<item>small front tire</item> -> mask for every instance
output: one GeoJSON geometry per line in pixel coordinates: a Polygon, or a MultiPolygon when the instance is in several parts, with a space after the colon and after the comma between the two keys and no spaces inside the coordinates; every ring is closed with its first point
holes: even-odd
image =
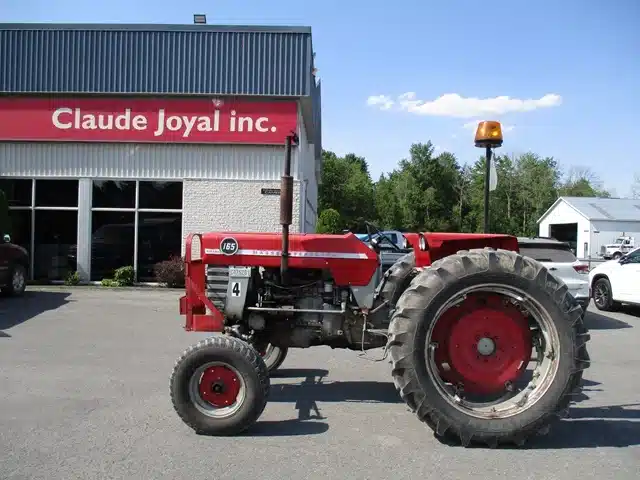
{"type": "Polygon", "coordinates": [[[270,384],[267,368],[263,360],[249,344],[237,338],[226,336],[212,336],[187,349],[175,364],[170,383],[170,388],[173,405],[180,418],[198,434],[221,436],[237,435],[249,429],[258,419],[264,410],[268,399],[270,384]]]}

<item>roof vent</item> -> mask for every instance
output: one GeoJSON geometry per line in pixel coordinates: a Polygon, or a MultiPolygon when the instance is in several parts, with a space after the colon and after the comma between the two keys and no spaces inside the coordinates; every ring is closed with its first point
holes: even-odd
{"type": "Polygon", "coordinates": [[[194,24],[205,24],[207,23],[206,16],[205,14],[194,14],[193,18],[194,24]]]}

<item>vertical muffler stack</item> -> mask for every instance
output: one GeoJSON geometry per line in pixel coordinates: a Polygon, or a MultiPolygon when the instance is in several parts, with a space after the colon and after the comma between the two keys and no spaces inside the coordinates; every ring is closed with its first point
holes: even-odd
{"type": "Polygon", "coordinates": [[[281,282],[285,285],[288,281],[289,236],[289,227],[292,222],[293,198],[293,178],[291,174],[291,164],[292,148],[293,144],[297,144],[298,136],[294,133],[286,137],[284,167],[284,172],[281,178],[280,207],[280,223],[282,226],[282,241],[281,264],[281,282]]]}

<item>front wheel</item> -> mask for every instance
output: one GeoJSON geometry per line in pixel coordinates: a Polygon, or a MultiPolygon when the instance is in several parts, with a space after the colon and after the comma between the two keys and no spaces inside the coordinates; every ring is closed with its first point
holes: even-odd
{"type": "Polygon", "coordinates": [[[26,290],[27,272],[24,266],[17,264],[12,267],[10,277],[10,282],[6,287],[2,289],[2,293],[7,296],[16,297],[22,296],[26,290]]]}
{"type": "Polygon", "coordinates": [[[553,421],[566,413],[572,397],[580,387],[583,370],[590,365],[585,344],[590,338],[581,318],[582,310],[564,284],[548,272],[542,264],[512,251],[481,249],[461,252],[438,261],[417,275],[398,301],[389,330],[389,346],[393,367],[392,372],[394,384],[405,402],[440,437],[459,440],[464,446],[477,442],[493,446],[500,444],[523,444],[532,436],[546,432],[553,421]]]}
{"type": "Polygon", "coordinates": [[[170,388],[174,408],[183,421],[198,434],[215,435],[233,435],[241,433],[251,427],[264,411],[268,398],[270,383],[266,365],[255,349],[245,342],[237,338],[225,336],[215,336],[205,339],[186,350],[176,363],[171,379],[170,388]]]}

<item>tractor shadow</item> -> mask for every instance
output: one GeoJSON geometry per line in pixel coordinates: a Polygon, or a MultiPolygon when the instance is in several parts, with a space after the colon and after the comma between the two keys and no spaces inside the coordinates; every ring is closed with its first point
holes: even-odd
{"type": "MultiPolygon", "coordinates": [[[[554,425],[548,435],[540,437],[533,437],[524,447],[506,446],[500,448],[508,450],[581,449],[607,447],[615,447],[622,448],[640,445],[640,403],[597,407],[580,407],[579,403],[589,399],[589,393],[603,391],[599,382],[582,379],[583,391],[574,398],[567,418],[554,425]]],[[[450,439],[444,440],[437,439],[442,443],[451,446],[460,446],[459,442],[450,439]]],[[[489,448],[485,445],[472,445],[472,448],[489,448]]]]}
{"type": "Polygon", "coordinates": [[[7,297],[0,298],[0,338],[10,338],[11,336],[6,330],[21,324],[31,319],[36,317],[45,311],[54,310],[69,302],[68,298],[72,292],[56,291],[36,291],[30,290],[28,286],[26,291],[22,297],[7,297]]]}
{"type": "Polygon", "coordinates": [[[585,326],[590,330],[611,330],[633,328],[633,326],[626,322],[588,310],[585,314],[584,319],[585,326]]]}
{"type": "Polygon", "coordinates": [[[325,382],[325,377],[330,373],[326,370],[320,369],[279,369],[270,376],[274,379],[289,379],[300,378],[301,382],[293,383],[272,383],[269,399],[269,403],[293,403],[298,413],[296,419],[276,422],[268,421],[259,421],[251,431],[251,436],[289,436],[318,434],[326,432],[329,428],[329,424],[320,421],[328,418],[322,414],[317,402],[345,403],[402,403],[392,383],[369,381],[325,382]]]}

